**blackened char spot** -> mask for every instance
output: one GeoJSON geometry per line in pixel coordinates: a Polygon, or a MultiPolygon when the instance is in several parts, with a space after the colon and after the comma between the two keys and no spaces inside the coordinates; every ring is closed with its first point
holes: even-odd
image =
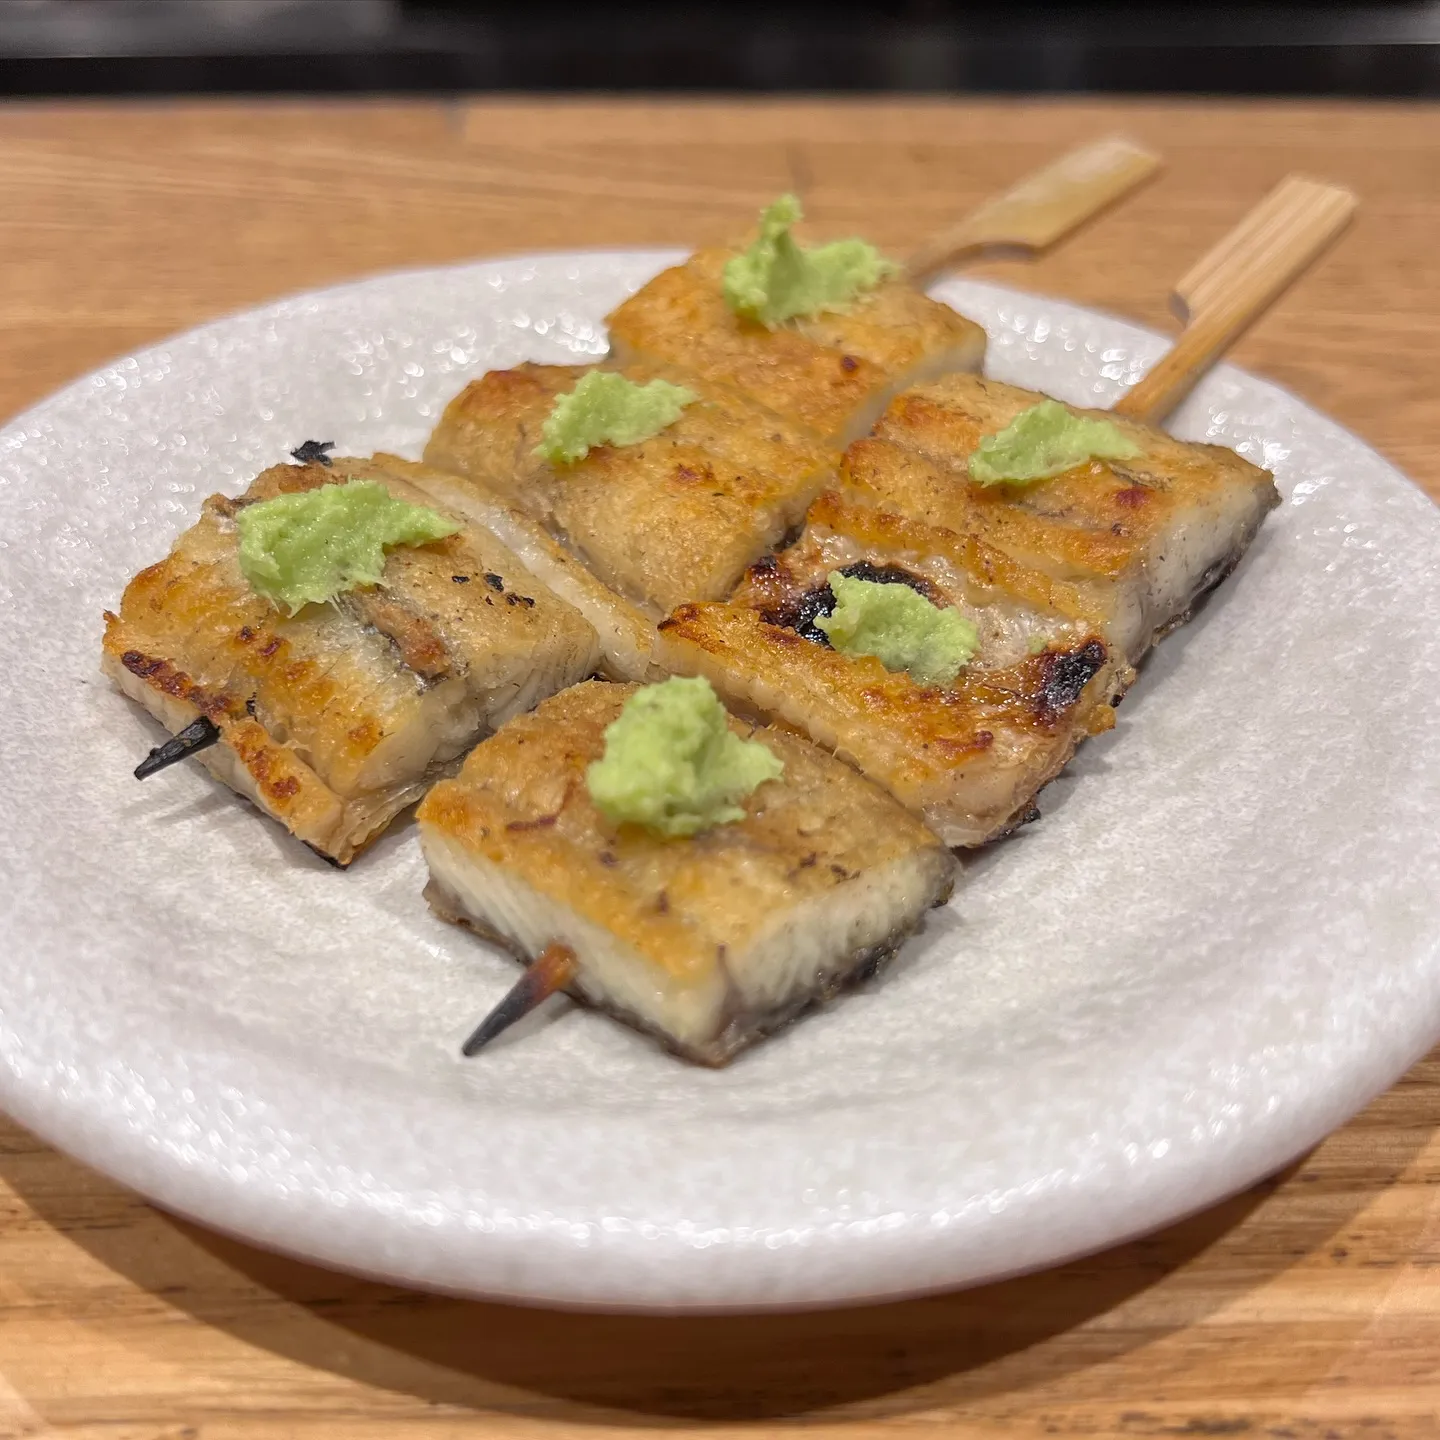
{"type": "MultiPolygon", "coordinates": [[[[825,633],[816,623],[819,617],[831,615],[838,602],[827,584],[812,589],[780,607],[763,612],[765,622],[794,630],[803,637],[829,647],[829,640],[825,633]]],[[[933,602],[937,599],[928,581],[897,565],[877,566],[867,561],[859,561],[840,568],[840,573],[846,577],[882,584],[903,584],[933,602]]]]}
{"type": "Polygon", "coordinates": [[[1065,653],[1048,652],[1042,659],[1043,671],[1043,686],[1039,704],[1042,719],[1048,723],[1060,717],[1075,704],[1086,685],[1105,663],[1107,651],[1099,640],[1092,640],[1078,650],[1065,653]]]}
{"type": "Polygon", "coordinates": [[[153,748],[134,770],[134,778],[142,780],[218,742],[222,731],[203,713],[178,733],[158,747],[153,748]]]}
{"type": "Polygon", "coordinates": [[[501,576],[492,572],[485,572],[483,577],[487,585],[493,590],[497,592],[503,592],[503,580],[501,576]]]}
{"type": "Polygon", "coordinates": [[[334,448],[336,442],[323,442],[307,439],[290,452],[291,457],[301,464],[318,463],[329,468],[333,463],[327,452],[334,448]]]}

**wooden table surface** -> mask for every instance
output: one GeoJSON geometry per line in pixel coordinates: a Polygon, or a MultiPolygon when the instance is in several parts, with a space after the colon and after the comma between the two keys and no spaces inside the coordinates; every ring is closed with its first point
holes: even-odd
{"type": "MultiPolygon", "coordinates": [[[[583,1317],[429,1297],[279,1259],[177,1221],[0,1120],[0,1435],[134,1440],[501,1434],[536,1437],[705,1427],[755,1435],[798,1425],[829,1435],[1112,1435],[1419,1436],[1440,1432],[1440,1051],[1299,1164],[1253,1191],[1157,1235],[1063,1269],[958,1295],[806,1316],[697,1319],[583,1317]]],[[[1236,358],[1339,417],[1440,497],[1435,379],[1440,313],[1440,107],[1404,105],[993,103],[486,103],[9,105],[0,114],[0,411],[8,415],[97,364],[177,329],[280,294],[376,271],[542,247],[690,244],[728,236],[780,188],[799,189],[815,222],[901,248],[1076,140],[1121,128],[1165,153],[1168,171],[1144,193],[1039,263],[986,264],[982,272],[1167,327],[1167,286],[1283,173],[1295,168],[1354,187],[1363,213],[1343,245],[1240,345],[1236,358]]]]}

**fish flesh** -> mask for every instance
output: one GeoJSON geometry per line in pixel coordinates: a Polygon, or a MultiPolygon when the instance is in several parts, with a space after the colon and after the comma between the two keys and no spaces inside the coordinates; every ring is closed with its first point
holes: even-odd
{"type": "Polygon", "coordinates": [[[456,778],[436,784],[416,813],[430,878],[426,897],[443,918],[468,926],[529,963],[555,943],[571,947],[579,963],[569,993],[638,1028],[688,1060],[715,1066],[877,968],[951,891],[956,863],[936,837],[873,784],[791,732],[730,721],[734,733],[767,745],[785,764],[782,777],[759,786],[744,803],[745,817],[684,839],[658,838],[635,826],[610,824],[590,801],[585,769],[604,752],[604,731],[638,687],[594,680],[571,688],[505,725],[473,751],[456,778]]]}
{"type": "Polygon", "coordinates": [[[653,658],[657,637],[654,618],[597,579],[538,523],[473,475],[463,477],[383,452],[375,457],[387,470],[410,481],[441,508],[489,531],[521,561],[551,592],[574,607],[596,631],[600,650],[598,673],[609,679],[639,681],[664,679],[653,658]]]}
{"type": "Polygon", "coordinates": [[[1066,582],[1109,591],[1104,637],[1131,668],[1157,640],[1184,621],[1198,600],[1233,570],[1279,498],[1271,475],[1225,447],[1180,441],[1156,428],[1107,412],[1072,408],[1075,414],[1104,419],[1118,427],[1142,451],[1135,459],[1090,461],[1049,479],[1022,485],[977,486],[968,475],[969,458],[981,442],[1047,396],[978,376],[954,375],[897,396],[869,436],[850,446],[842,463],[842,485],[852,495],[920,522],[978,538],[1022,564],[1066,582]]]}
{"type": "Polygon", "coordinates": [[[870,777],[921,816],[949,846],[977,846],[1032,818],[1034,797],[1065,765],[1082,739],[1114,725],[1113,702],[1131,677],[1103,636],[1104,604],[1087,584],[1062,580],[1027,567],[974,536],[947,532],[829,491],[816,501],[797,543],[757,563],[729,602],[680,605],[661,625],[659,658],[676,673],[704,675],[732,708],[774,723],[790,724],[870,777]],[[908,585],[940,608],[955,608],[975,624],[980,642],[976,655],[949,686],[924,684],[868,655],[837,652],[815,621],[835,606],[827,577],[834,571],[874,582],[908,585]]]}
{"type": "Polygon", "coordinates": [[[577,609],[549,592],[492,533],[473,525],[430,545],[396,547],[387,554],[382,582],[287,615],[253,590],[239,568],[236,516],[246,505],[346,479],[377,480],[398,500],[433,506],[430,498],[376,459],[341,458],[270,468],[238,499],[214,495],[166,558],[131,579],[116,615],[107,611],[102,668],[124,693],[144,706],[173,734],[205,715],[219,731],[219,741],[195,757],[215,775],[334,863],[345,865],[439,777],[452,771],[478,739],[544,697],[592,673],[601,653],[595,631],[577,609]]]}
{"type": "Polygon", "coordinates": [[[888,279],[844,309],[770,328],[732,313],[723,296],[723,271],[734,250],[715,248],[699,250],[683,263],[660,273],[607,316],[612,362],[619,365],[666,365],[689,371],[710,386],[723,386],[739,391],[827,443],[840,447],[867,431],[897,392],[950,372],[978,370],[984,359],[986,336],[982,328],[899,278],[888,279]]]}
{"type": "MultiPolygon", "coordinates": [[[[538,521],[603,583],[658,619],[683,600],[719,598],[728,594],[748,566],[800,522],[812,497],[833,480],[838,453],[734,391],[705,386],[674,422],[653,438],[626,446],[599,445],[574,464],[556,468],[537,452],[543,425],[557,399],[595,367],[525,364],[482,376],[452,400],[426,446],[425,463],[477,484],[538,521]]],[[[623,372],[637,384],[658,378],[689,385],[691,378],[662,367],[633,366],[623,372]]]]}

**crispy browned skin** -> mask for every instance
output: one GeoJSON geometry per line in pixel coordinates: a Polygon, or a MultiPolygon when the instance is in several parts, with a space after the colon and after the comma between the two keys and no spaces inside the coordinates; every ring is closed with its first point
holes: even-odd
{"type": "MultiPolygon", "coordinates": [[[[790,627],[794,618],[767,608],[759,585],[749,593],[760,608],[741,603],[680,606],[661,626],[663,656],[677,672],[705,675],[727,700],[743,711],[788,722],[863,771],[922,816],[949,845],[974,846],[1005,832],[1028,816],[1036,792],[1062,769],[1082,737],[1114,725],[1109,699],[1118,686],[1114,665],[1101,638],[1069,632],[1040,653],[1013,657],[1006,664],[971,663],[948,688],[922,685],[903,672],[890,672],[874,657],[842,654],[790,627]]],[[[930,597],[942,604],[948,597],[935,585],[930,597]]]]}
{"type": "Polygon", "coordinates": [[[774,329],[735,316],[723,299],[722,272],[732,250],[709,248],[657,276],[607,317],[613,357],[618,364],[655,363],[685,368],[709,383],[735,388],[829,442],[841,444],[865,431],[897,389],[954,370],[977,370],[985,354],[983,329],[898,279],[884,283],[845,312],[792,322],[774,329]]]}
{"type": "Polygon", "coordinates": [[[604,752],[604,730],[637,687],[593,682],[572,688],[509,723],[472,753],[457,778],[435,785],[416,814],[432,872],[432,898],[447,917],[466,921],[531,959],[552,942],[571,945],[581,969],[573,992],[653,1031],[683,1055],[709,1063],[721,1062],[850,975],[856,962],[894,944],[949,890],[953,866],[935,837],[872,784],[794,735],[731,722],[735,733],[756,738],[782,759],[785,772],[747,797],[744,818],[678,841],[608,821],[589,800],[585,768],[604,752]],[[858,940],[851,949],[806,951],[818,924],[858,940]]]}
{"type": "Polygon", "coordinates": [[[1142,456],[1121,462],[1096,460],[1048,480],[1026,485],[977,486],[968,478],[968,459],[985,436],[996,433],[1043,395],[975,376],[954,375],[899,396],[881,418],[873,436],[851,445],[842,467],[842,481],[856,497],[951,531],[973,534],[1026,565],[1067,581],[1107,582],[1111,591],[1108,636],[1133,665],[1156,637],[1185,616],[1194,600],[1233,567],[1278,499],[1271,475],[1223,447],[1182,442],[1156,429],[1100,411],[1077,411],[1111,420],[1142,448],[1142,456]]]}
{"type": "Polygon", "coordinates": [[[957,607],[979,626],[983,648],[979,664],[1004,663],[1017,642],[1022,650],[1032,641],[1082,638],[1103,631],[1111,618],[1109,586],[1089,580],[1062,580],[1021,563],[973,533],[957,532],[869,504],[852,492],[827,491],[817,498],[795,543],[755,564],[731,599],[767,612],[798,604],[804,595],[827,583],[828,573],[859,562],[901,567],[924,580],[923,591],[935,604],[957,607]]]}
{"type": "MultiPolygon", "coordinates": [[[[745,569],[800,520],[810,500],[832,474],[838,456],[784,420],[725,388],[708,388],[662,433],[637,445],[597,447],[575,465],[554,467],[536,453],[543,424],[558,397],[571,390],[591,367],[523,365],[475,380],[450,403],[425,449],[427,463],[462,477],[471,476],[545,524],[575,552],[600,580],[659,615],[683,600],[727,595],[745,569]]],[[[625,373],[641,384],[662,372],[638,365],[625,373]]],[[[665,370],[664,378],[688,380],[665,370]]]]}
{"type": "Polygon", "coordinates": [[[201,762],[322,854],[344,864],[494,724],[592,670],[598,652],[594,632],[576,611],[544,590],[492,536],[469,527],[442,542],[390,551],[381,588],[356,589],[331,605],[308,605],[292,618],[252,591],[238,568],[235,514],[245,504],[352,478],[379,480],[397,497],[423,505],[429,499],[374,461],[338,457],[332,465],[281,465],[264,472],[238,501],[215,495],[165,559],[139,573],[126,589],[118,615],[106,614],[103,667],[119,686],[175,731],[202,713],[220,728],[221,742],[199,756],[201,762]]]}

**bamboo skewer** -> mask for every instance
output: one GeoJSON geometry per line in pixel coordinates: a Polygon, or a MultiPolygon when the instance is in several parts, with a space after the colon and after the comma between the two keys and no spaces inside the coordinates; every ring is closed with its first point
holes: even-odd
{"type": "Polygon", "coordinates": [[[1175,345],[1113,407],[1115,413],[1158,425],[1190,392],[1198,381],[1266,309],[1333,243],[1352,218],[1358,202],[1348,190],[1293,175],[1284,180],[1178,282],[1171,304],[1185,327],[1175,345]]]}
{"type": "Polygon", "coordinates": [[[1109,137],[1078,148],[1024,179],[1010,189],[984,203],[963,220],[923,242],[909,258],[905,268],[911,283],[922,287],[946,269],[989,249],[1017,249],[1034,254],[1046,249],[1153,176],[1162,164],[1158,156],[1121,137],[1109,137]]]}

